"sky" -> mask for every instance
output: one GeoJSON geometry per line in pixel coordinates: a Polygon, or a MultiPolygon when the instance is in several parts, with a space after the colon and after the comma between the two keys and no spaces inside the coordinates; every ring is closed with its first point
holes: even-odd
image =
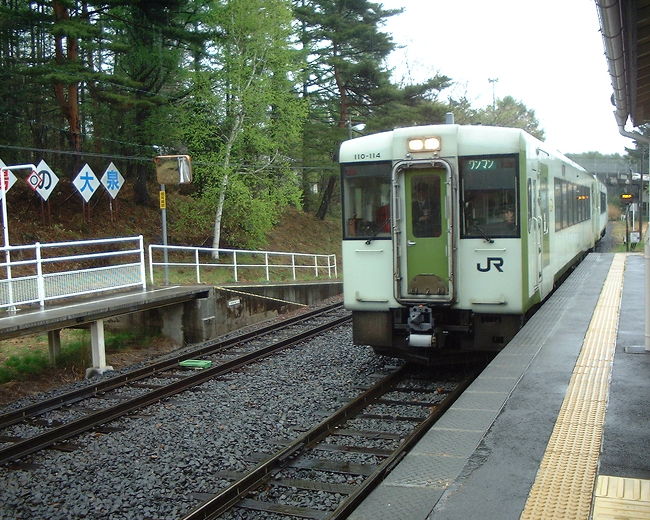
{"type": "Polygon", "coordinates": [[[383,30],[391,34],[399,47],[389,58],[395,81],[418,82],[440,73],[451,78],[455,84],[442,92],[442,98],[466,96],[475,107],[484,107],[492,103],[494,94],[497,99],[510,95],[534,111],[549,144],[563,153],[598,151],[604,154],[625,152],[625,147],[633,147],[633,140],[619,135],[610,99],[613,92],[608,72],[595,0],[375,0],[387,9],[404,7],[404,13],[389,18],[383,30]]]}

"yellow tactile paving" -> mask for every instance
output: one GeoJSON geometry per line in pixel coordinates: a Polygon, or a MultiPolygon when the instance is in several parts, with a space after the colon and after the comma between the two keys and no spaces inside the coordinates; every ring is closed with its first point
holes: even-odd
{"type": "Polygon", "coordinates": [[[600,475],[598,479],[595,494],[594,506],[592,520],[650,520],[650,481],[646,480],[607,476],[600,475]]]}
{"type": "MultiPolygon", "coordinates": [[[[610,378],[618,326],[625,260],[625,254],[616,254],[613,260],[591,320],[552,434],[525,507],[520,518],[524,520],[554,519],[589,520],[602,437],[610,378]]],[[[611,519],[623,520],[628,516],[603,516],[599,520],[611,519]]],[[[607,508],[611,506],[612,497],[601,497],[608,502],[600,507],[607,508]]],[[[633,516],[628,518],[650,518],[633,516]]]]}

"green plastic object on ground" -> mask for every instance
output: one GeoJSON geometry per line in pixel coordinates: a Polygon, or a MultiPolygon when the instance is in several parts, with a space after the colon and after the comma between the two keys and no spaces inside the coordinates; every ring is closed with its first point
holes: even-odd
{"type": "Polygon", "coordinates": [[[180,367],[202,369],[210,368],[212,364],[212,361],[206,360],[196,360],[190,359],[179,362],[180,367]]]}

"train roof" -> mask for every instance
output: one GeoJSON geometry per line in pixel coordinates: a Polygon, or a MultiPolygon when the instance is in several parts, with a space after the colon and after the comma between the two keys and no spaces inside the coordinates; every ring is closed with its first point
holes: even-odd
{"type": "Polygon", "coordinates": [[[341,144],[339,158],[340,162],[355,162],[360,154],[392,153],[390,159],[395,160],[403,158],[404,144],[409,138],[427,136],[439,136],[444,143],[446,137],[453,135],[455,144],[453,150],[445,149],[444,145],[440,154],[441,158],[448,155],[476,155],[485,153],[497,154],[502,153],[513,153],[521,148],[524,142],[555,158],[559,159],[579,170],[585,171],[583,167],[571,160],[555,149],[519,128],[501,127],[478,125],[439,124],[397,128],[393,130],[359,137],[345,141],[341,144]]]}

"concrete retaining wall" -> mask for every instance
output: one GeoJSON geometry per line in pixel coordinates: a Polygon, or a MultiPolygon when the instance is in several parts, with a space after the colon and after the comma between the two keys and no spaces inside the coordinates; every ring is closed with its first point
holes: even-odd
{"type": "Polygon", "coordinates": [[[234,286],[210,288],[206,296],[189,302],[165,306],[142,312],[106,319],[105,323],[106,329],[119,330],[142,330],[152,335],[159,334],[166,336],[179,345],[202,342],[243,327],[267,320],[306,306],[315,304],[342,292],[342,282],[244,286],[234,286]]]}

